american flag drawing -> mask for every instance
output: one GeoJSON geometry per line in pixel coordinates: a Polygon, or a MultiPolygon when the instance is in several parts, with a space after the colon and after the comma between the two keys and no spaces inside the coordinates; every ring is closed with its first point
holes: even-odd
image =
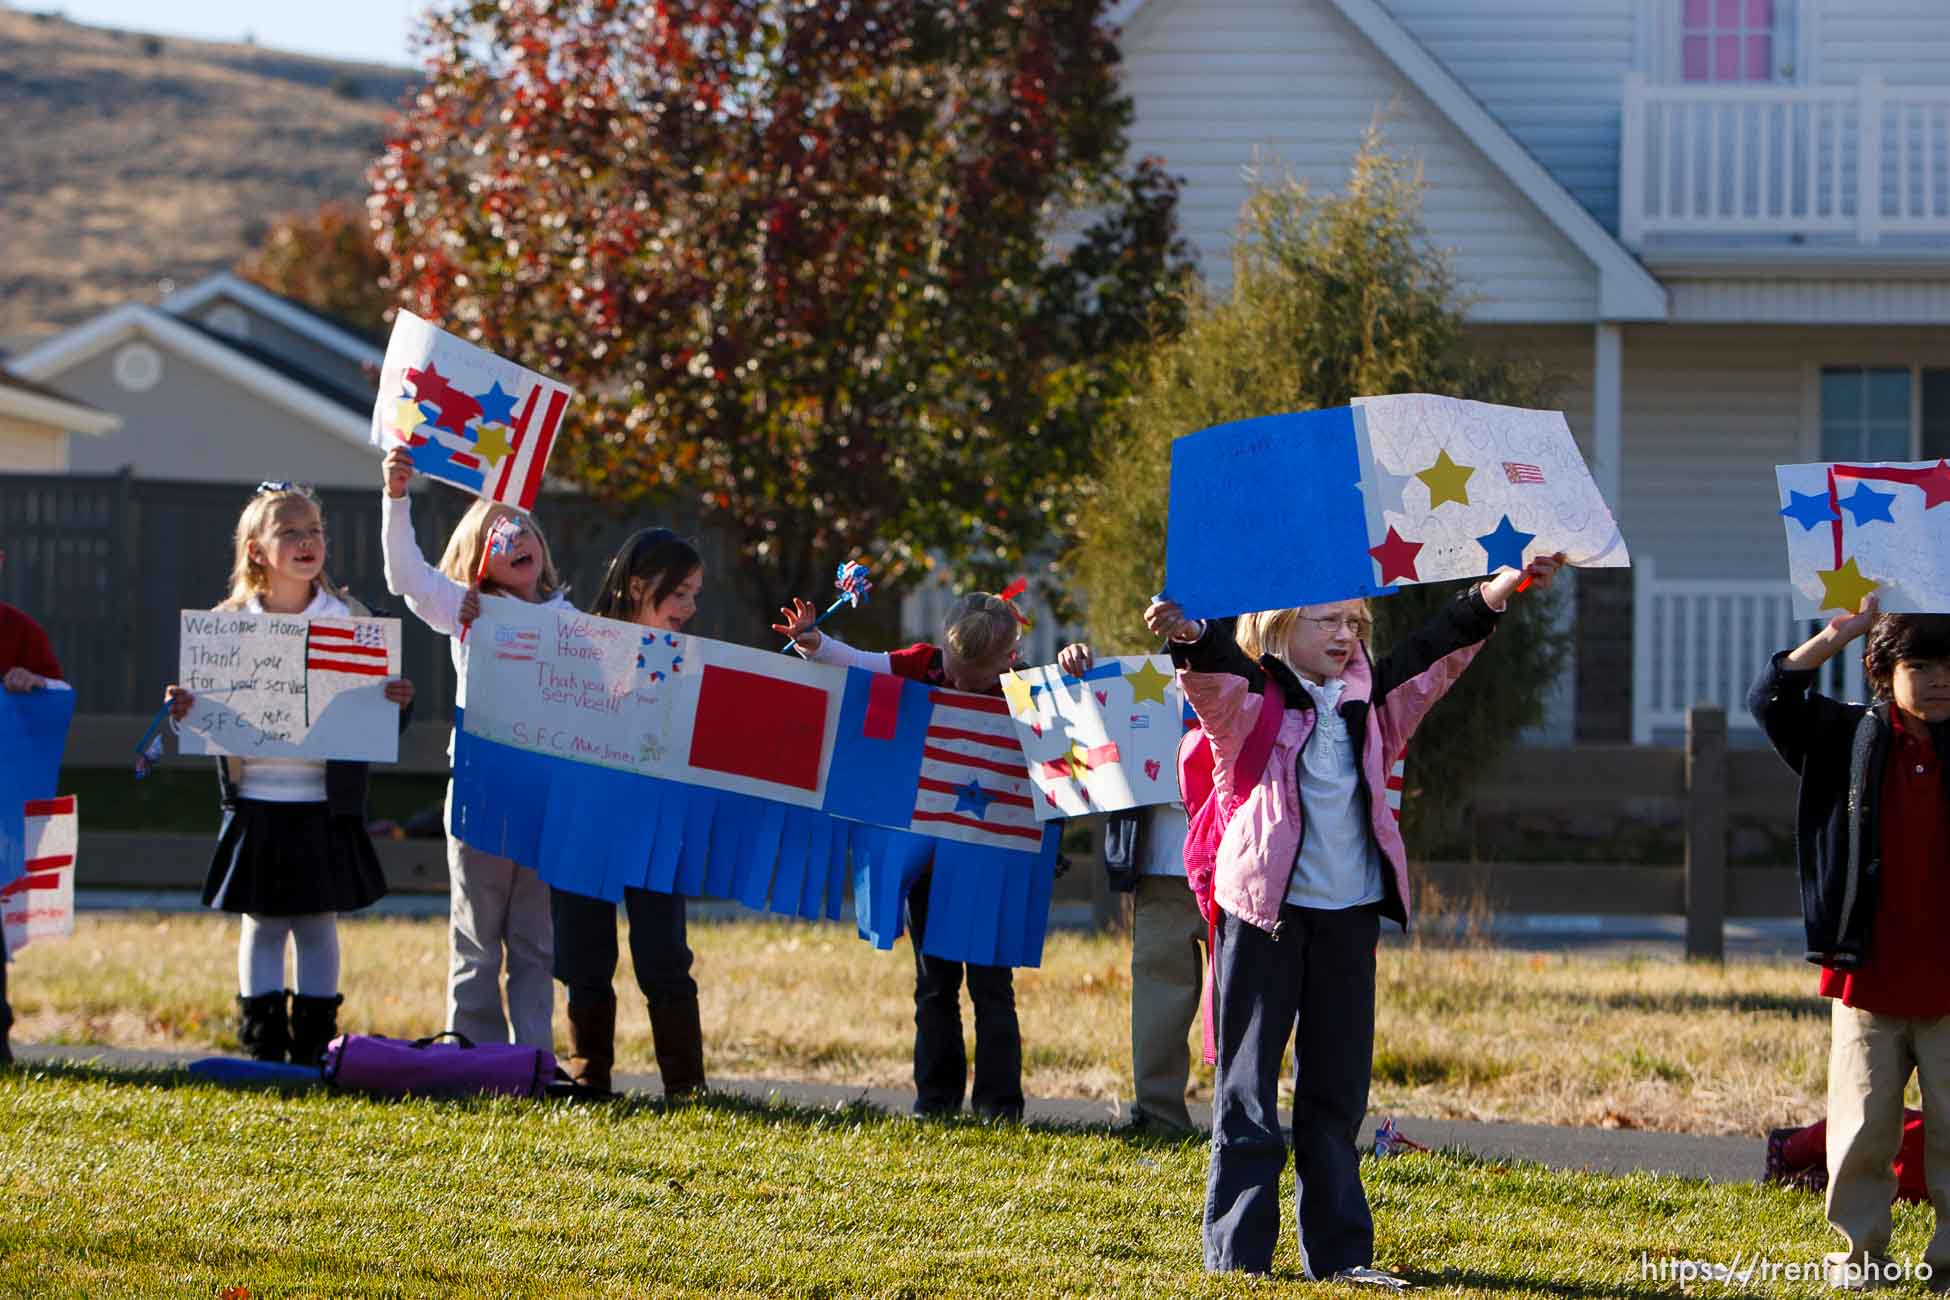
{"type": "Polygon", "coordinates": [[[320,706],[346,687],[372,684],[366,679],[390,677],[390,655],[383,629],[376,623],[314,620],[308,625],[305,658],[305,720],[307,727],[320,706]]]}
{"type": "Polygon", "coordinates": [[[1034,812],[1033,789],[1005,700],[936,689],[930,693],[933,709],[926,731],[913,822],[914,829],[991,847],[1020,851],[1035,848],[1042,841],[1043,830],[1034,812]]]}
{"type": "Polygon", "coordinates": [[[540,633],[533,628],[513,627],[499,623],[495,625],[494,648],[495,657],[502,660],[519,661],[534,661],[540,649],[540,633]]]}
{"type": "Polygon", "coordinates": [[[489,499],[531,510],[540,491],[546,464],[573,390],[461,339],[403,310],[397,317],[382,369],[369,440],[378,448],[406,445],[418,470],[489,499]]]}
{"type": "Polygon", "coordinates": [[[25,873],[0,891],[0,923],[4,924],[8,951],[12,952],[34,939],[66,936],[73,933],[73,874],[78,842],[76,797],[64,796],[51,799],[26,801],[23,809],[25,820],[25,873]]]}
{"type": "Polygon", "coordinates": [[[1536,465],[1517,462],[1503,462],[1502,467],[1508,482],[1512,484],[1544,484],[1546,480],[1541,468],[1536,465]]]}

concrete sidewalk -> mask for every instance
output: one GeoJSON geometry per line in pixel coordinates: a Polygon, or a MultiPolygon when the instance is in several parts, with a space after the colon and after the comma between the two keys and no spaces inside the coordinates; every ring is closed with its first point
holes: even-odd
{"type": "MultiPolygon", "coordinates": [[[[1403,1134],[1431,1148],[1457,1148],[1487,1159],[1534,1162],[1555,1169],[1613,1174],[1645,1173],[1678,1175],[1720,1182],[1756,1181],[1763,1172],[1763,1137],[1731,1137],[1395,1117],[1403,1134]]],[[[908,1113],[915,1097],[908,1089],[857,1087],[772,1079],[715,1077],[713,1090],[762,1102],[774,1100],[800,1107],[823,1109],[862,1104],[896,1114],[908,1113]]],[[[70,1063],[115,1071],[174,1070],[210,1053],[15,1043],[14,1052],[21,1063],[70,1063]]],[[[1060,1127],[1114,1126],[1128,1120],[1128,1113],[1119,1103],[1071,1098],[1030,1098],[1024,1116],[1032,1124],[1060,1127]]],[[[620,1091],[660,1097],[661,1084],[656,1075],[619,1074],[615,1082],[620,1091]]],[[[1193,1106],[1193,1119],[1202,1126],[1210,1125],[1209,1107],[1193,1106]]],[[[1364,1139],[1386,1117],[1374,1113],[1363,1124],[1364,1139]]]]}

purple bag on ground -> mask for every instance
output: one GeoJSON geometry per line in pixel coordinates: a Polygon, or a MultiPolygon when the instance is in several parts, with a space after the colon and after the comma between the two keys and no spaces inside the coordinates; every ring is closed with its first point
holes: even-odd
{"type": "Polygon", "coordinates": [[[489,1093],[542,1099],[557,1075],[556,1058],[547,1050],[508,1044],[474,1044],[463,1035],[449,1032],[414,1041],[359,1034],[342,1034],[327,1046],[322,1063],[324,1080],[339,1087],[386,1096],[454,1097],[489,1093]]]}

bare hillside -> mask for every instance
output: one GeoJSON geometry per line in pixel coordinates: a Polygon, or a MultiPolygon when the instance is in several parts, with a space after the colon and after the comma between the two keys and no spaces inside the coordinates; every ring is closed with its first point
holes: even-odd
{"type": "Polygon", "coordinates": [[[387,119],[413,78],[408,70],[325,61],[254,48],[111,31],[0,8],[0,288],[0,346],[18,347],[132,297],[154,302],[164,279],[181,286],[235,261],[275,216],[332,199],[361,200],[364,169],[383,141],[387,119]]]}

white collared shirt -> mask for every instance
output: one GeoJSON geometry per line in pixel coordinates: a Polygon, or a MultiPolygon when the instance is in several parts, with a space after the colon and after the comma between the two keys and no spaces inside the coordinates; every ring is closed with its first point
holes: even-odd
{"type": "Polygon", "coordinates": [[[1367,825],[1368,809],[1363,806],[1353,739],[1338,709],[1347,684],[1338,677],[1317,685],[1296,673],[1314,703],[1315,723],[1297,765],[1297,782],[1305,824],[1302,844],[1285,898],[1286,903],[1318,909],[1340,910],[1377,902],[1384,898],[1380,858],[1367,825]]]}

